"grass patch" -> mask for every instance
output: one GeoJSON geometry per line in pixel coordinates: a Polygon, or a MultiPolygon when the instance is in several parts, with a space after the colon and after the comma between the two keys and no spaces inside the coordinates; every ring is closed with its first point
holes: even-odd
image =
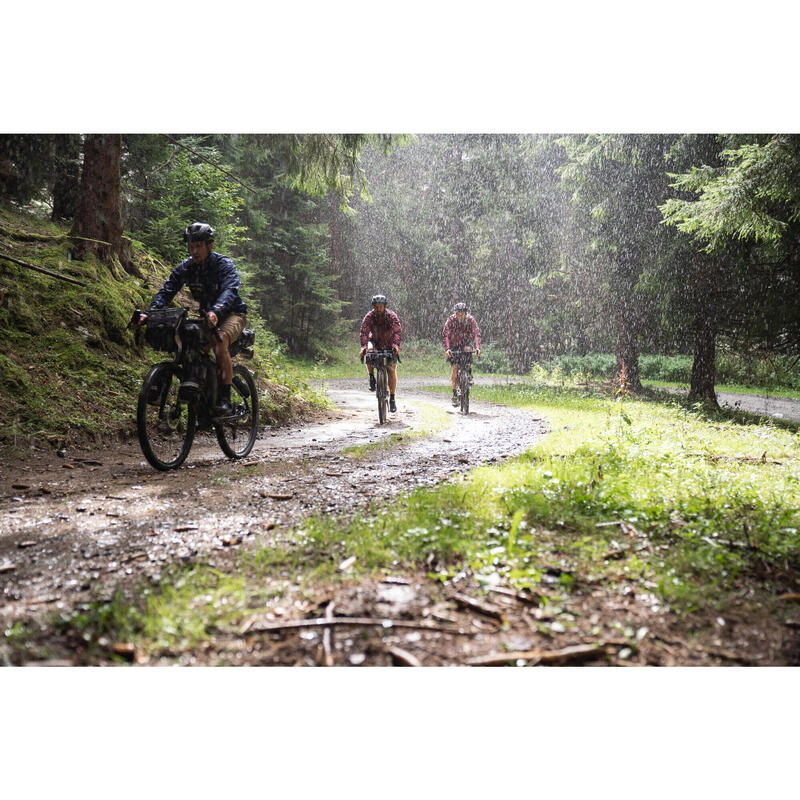
{"type": "Polygon", "coordinates": [[[435,434],[449,427],[452,422],[452,416],[445,411],[431,404],[409,401],[408,405],[415,407],[422,418],[419,424],[400,433],[393,433],[368,444],[345,447],[341,453],[355,459],[361,459],[370,454],[390,449],[398,445],[408,444],[418,439],[435,434]]]}
{"type": "MultiPolygon", "coordinates": [[[[288,362],[300,377],[307,381],[320,381],[338,379],[366,378],[366,368],[359,360],[358,335],[354,334],[353,345],[349,347],[341,347],[329,352],[325,361],[294,358],[287,358],[288,362]]],[[[450,377],[450,367],[444,356],[443,348],[437,344],[428,340],[413,339],[402,343],[401,349],[401,362],[398,366],[398,376],[419,377],[450,377]]],[[[495,365],[482,356],[473,361],[473,373],[478,374],[488,374],[496,372],[495,365]]]]}

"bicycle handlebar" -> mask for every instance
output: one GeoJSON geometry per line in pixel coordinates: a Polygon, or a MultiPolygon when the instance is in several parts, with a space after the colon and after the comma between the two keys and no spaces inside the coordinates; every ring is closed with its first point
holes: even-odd
{"type": "Polygon", "coordinates": [[[207,316],[209,312],[201,311],[200,316],[211,330],[214,334],[218,342],[222,342],[222,338],[220,334],[218,326],[209,322],[207,316]]]}

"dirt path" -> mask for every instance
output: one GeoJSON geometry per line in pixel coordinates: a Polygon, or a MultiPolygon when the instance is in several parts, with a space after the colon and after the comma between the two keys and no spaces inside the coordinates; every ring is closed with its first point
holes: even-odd
{"type": "Polygon", "coordinates": [[[405,380],[406,391],[398,396],[398,410],[385,426],[378,425],[374,395],[365,390],[365,381],[328,381],[328,395],[338,408],[325,421],[263,433],[244,462],[228,462],[211,436],[196,440],[183,470],[159,474],[146,463],[136,442],[100,451],[67,451],[63,457],[36,449],[22,462],[8,460],[0,466],[3,492],[0,502],[0,624],[109,594],[118,581],[146,577],[157,581],[163,568],[174,561],[214,560],[215,553],[266,542],[312,513],[349,513],[367,504],[378,487],[384,497],[442,481],[461,471],[523,451],[545,432],[546,422],[519,410],[475,402],[468,418],[456,413],[444,396],[411,390],[412,381],[405,380]],[[343,448],[374,443],[392,434],[413,431],[424,417],[426,403],[449,412],[449,427],[435,434],[357,460],[342,454],[343,448]]]}
{"type": "MultiPolygon", "coordinates": [[[[720,406],[790,421],[800,422],[800,400],[766,395],[757,395],[721,392],[717,392],[717,398],[720,406]]],[[[689,390],[673,387],[659,387],[672,394],[686,397],[689,390]]]]}
{"type": "Polygon", "coordinates": [[[734,394],[718,392],[717,397],[721,406],[738,409],[749,412],[793,421],[800,422],[800,400],[763,395],[734,394]]]}

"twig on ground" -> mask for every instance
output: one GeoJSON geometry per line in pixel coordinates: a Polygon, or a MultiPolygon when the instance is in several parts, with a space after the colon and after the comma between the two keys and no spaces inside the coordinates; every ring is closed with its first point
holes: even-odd
{"type": "Polygon", "coordinates": [[[731,456],[719,454],[712,454],[691,452],[684,454],[688,457],[693,457],[704,458],[713,461],[718,461],[722,460],[742,463],[765,464],[782,465],[782,462],[766,459],[766,452],[761,457],[743,456],[731,456]]]}
{"type": "Polygon", "coordinates": [[[523,603],[534,605],[538,605],[542,599],[542,595],[527,591],[518,592],[502,587],[492,587],[488,591],[507,597],[513,598],[523,603]]]}
{"type": "Polygon", "coordinates": [[[401,648],[393,646],[387,646],[387,652],[389,652],[395,661],[400,663],[403,666],[418,667],[422,666],[421,662],[413,655],[407,651],[401,648]]]}
{"type": "Polygon", "coordinates": [[[465,663],[471,666],[498,666],[519,660],[531,661],[533,666],[541,664],[558,665],[579,663],[605,656],[607,651],[607,645],[604,641],[589,645],[577,645],[553,651],[537,649],[525,651],[512,651],[503,653],[499,652],[468,659],[465,663]]]}
{"type": "Polygon", "coordinates": [[[460,606],[476,612],[483,614],[503,623],[505,620],[502,610],[494,606],[487,604],[463,594],[455,593],[450,598],[460,606]]]}
{"type": "MultiPolygon", "coordinates": [[[[323,656],[322,657],[322,665],[330,667],[333,666],[332,645],[332,628],[326,627],[323,632],[322,643],[323,656]]],[[[333,611],[335,604],[332,600],[327,606],[325,612],[325,619],[329,620],[333,619],[333,611]]]]}
{"type": "Polygon", "coordinates": [[[294,629],[336,626],[369,627],[375,626],[387,629],[394,628],[405,628],[457,635],[473,636],[475,632],[467,631],[453,627],[438,626],[410,621],[384,618],[337,617],[331,619],[319,618],[296,620],[283,623],[266,623],[258,626],[252,625],[241,633],[268,633],[294,629]]]}

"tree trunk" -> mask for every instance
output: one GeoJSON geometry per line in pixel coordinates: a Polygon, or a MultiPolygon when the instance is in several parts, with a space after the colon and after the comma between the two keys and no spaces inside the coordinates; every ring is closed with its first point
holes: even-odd
{"type": "Polygon", "coordinates": [[[624,385],[627,391],[637,393],[643,390],[640,378],[637,337],[629,318],[624,314],[620,316],[617,341],[615,383],[619,386],[624,385]]]}
{"type": "Polygon", "coordinates": [[[54,221],[71,219],[75,216],[80,184],[80,136],[76,134],[55,136],[54,155],[54,175],[52,191],[53,201],[53,209],[51,217],[54,221]]]}
{"type": "Polygon", "coordinates": [[[129,273],[142,277],[130,262],[128,247],[123,243],[120,192],[121,134],[88,134],[84,142],[84,161],[76,212],[71,234],[77,236],[75,250],[80,258],[90,252],[113,270],[116,264],[121,264],[129,273]]]}
{"type": "Polygon", "coordinates": [[[695,329],[694,356],[688,400],[691,403],[700,403],[715,408],[719,407],[715,391],[715,355],[716,331],[713,322],[705,315],[701,313],[695,320],[695,329]]]}

